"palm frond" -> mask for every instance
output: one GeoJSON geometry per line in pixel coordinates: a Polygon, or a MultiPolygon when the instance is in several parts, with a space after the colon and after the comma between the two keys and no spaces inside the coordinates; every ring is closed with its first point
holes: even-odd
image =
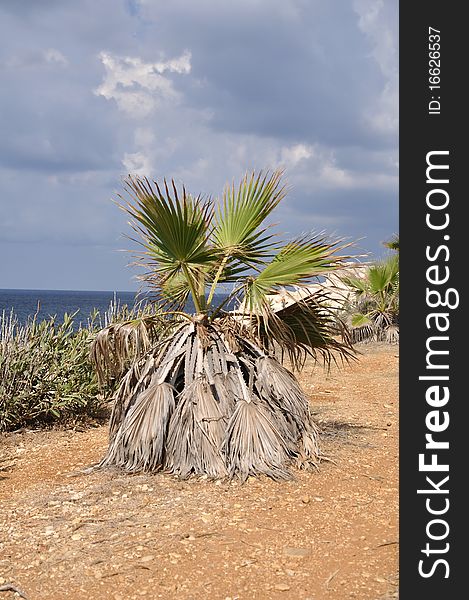
{"type": "Polygon", "coordinates": [[[387,260],[377,263],[369,268],[367,280],[369,287],[370,293],[378,293],[382,292],[386,293],[392,290],[393,285],[394,285],[399,274],[399,263],[397,255],[393,255],[387,260]]]}
{"type": "Polygon", "coordinates": [[[131,226],[141,237],[141,243],[145,250],[140,255],[140,262],[147,265],[154,278],[154,287],[163,284],[169,278],[182,274],[187,280],[198,309],[203,307],[204,290],[203,271],[217,259],[208,241],[213,213],[211,201],[203,201],[200,197],[194,198],[186,193],[185,189],[179,194],[173,180],[170,191],[165,180],[163,194],[157,182],[150,183],[148,179],[141,179],[137,177],[128,177],[125,183],[126,190],[132,198],[131,202],[125,201],[120,205],[132,218],[131,226]]]}
{"type": "Polygon", "coordinates": [[[263,474],[278,480],[291,478],[291,474],[285,466],[289,458],[288,448],[276,424],[272,419],[272,415],[258,399],[254,398],[251,402],[243,400],[237,402],[234,412],[227,429],[227,438],[225,450],[229,460],[228,471],[230,477],[236,474],[240,475],[243,481],[251,475],[263,474]]]}
{"type": "Polygon", "coordinates": [[[352,317],[351,323],[353,327],[362,327],[370,325],[372,322],[369,316],[365,314],[359,313],[355,313],[352,317]]]}
{"type": "Polygon", "coordinates": [[[399,252],[400,246],[399,239],[399,235],[398,233],[394,233],[390,239],[390,240],[383,242],[384,246],[388,248],[397,252],[399,252]]]}
{"type": "Polygon", "coordinates": [[[220,250],[221,255],[239,259],[243,262],[259,262],[266,253],[272,250],[271,236],[266,234],[268,226],[260,227],[285,195],[285,186],[280,185],[282,171],[278,170],[272,173],[246,174],[236,190],[234,184],[225,188],[223,195],[223,202],[220,206],[215,216],[212,238],[215,246],[220,250]]]}
{"type": "Polygon", "coordinates": [[[122,207],[138,223],[137,227],[139,231],[144,227],[149,250],[154,252],[158,258],[171,264],[176,263],[185,263],[199,266],[206,264],[207,257],[211,257],[207,244],[208,227],[213,216],[210,201],[203,202],[200,197],[194,198],[186,193],[183,187],[181,198],[172,180],[172,195],[165,180],[164,184],[165,194],[161,190],[157,182],[153,182],[153,187],[149,180],[129,176],[125,183],[127,190],[134,200],[133,204],[126,202],[122,207]]]}
{"type": "Polygon", "coordinates": [[[320,360],[327,365],[332,361],[354,359],[353,347],[346,326],[339,317],[337,309],[327,306],[330,299],[326,292],[320,291],[301,298],[293,298],[289,305],[275,312],[268,303],[264,303],[262,310],[250,315],[260,342],[270,352],[280,351],[282,355],[286,354],[293,367],[297,370],[301,368],[307,356],[311,356],[316,360],[320,360]]]}
{"type": "Polygon", "coordinates": [[[90,347],[90,359],[96,370],[101,385],[110,377],[117,377],[124,372],[124,368],[129,366],[131,362],[141,357],[149,348],[167,326],[158,315],[146,315],[121,323],[113,323],[98,332],[90,347]]]}
{"type": "Polygon", "coordinates": [[[115,399],[110,425],[110,442],[107,454],[95,468],[115,465],[129,472],[166,470],[181,478],[205,474],[212,478],[237,476],[243,481],[251,475],[264,474],[276,479],[291,478],[289,467],[295,460],[304,467],[320,460],[316,431],[310,415],[308,401],[294,377],[272,357],[268,357],[233,317],[226,316],[215,323],[192,322],[184,324],[133,364],[123,379],[115,399]]]}
{"type": "Polygon", "coordinates": [[[336,252],[345,248],[348,244],[341,245],[341,241],[329,242],[320,234],[312,234],[295,239],[283,246],[270,262],[256,275],[248,278],[245,285],[245,306],[249,311],[254,312],[262,307],[265,302],[266,296],[274,293],[279,287],[283,287],[308,283],[315,277],[322,275],[340,267],[345,257],[336,255],[336,252]]]}
{"type": "Polygon", "coordinates": [[[164,309],[172,308],[176,310],[184,310],[192,289],[183,273],[179,272],[172,275],[159,279],[157,285],[152,285],[151,277],[147,280],[150,284],[151,288],[154,288],[156,293],[156,300],[164,309]]]}
{"type": "Polygon", "coordinates": [[[354,295],[358,297],[358,296],[366,294],[368,290],[369,286],[367,280],[364,278],[353,276],[346,276],[341,279],[344,284],[350,288],[354,295]]]}
{"type": "Polygon", "coordinates": [[[155,471],[161,469],[165,456],[168,424],[175,407],[174,388],[166,383],[159,384],[155,373],[150,380],[148,387],[139,394],[138,398],[126,413],[117,433],[112,440],[105,460],[102,465],[111,464],[120,467],[124,467],[128,472],[143,471],[155,471]]]}
{"type": "Polygon", "coordinates": [[[193,382],[185,387],[180,396],[177,408],[169,425],[167,450],[166,469],[184,479],[192,474],[201,475],[205,474],[212,478],[218,478],[226,475],[226,468],[222,448],[228,416],[222,414],[218,403],[207,380],[203,375],[195,378],[193,382]]]}

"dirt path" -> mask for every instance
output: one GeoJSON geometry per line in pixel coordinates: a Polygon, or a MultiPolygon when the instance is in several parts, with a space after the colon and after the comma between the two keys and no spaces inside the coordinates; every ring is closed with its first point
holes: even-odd
{"type": "MultiPolygon", "coordinates": [[[[140,598],[231,600],[291,599],[295,600],[388,599],[397,597],[398,515],[398,346],[374,346],[363,347],[359,363],[338,369],[334,366],[328,376],[321,367],[306,366],[300,377],[322,430],[322,449],[335,462],[323,462],[317,472],[296,472],[295,480],[284,483],[250,479],[245,485],[198,480],[180,481],[168,475],[125,475],[107,472],[73,476],[74,472],[99,460],[108,444],[105,426],[83,432],[59,431],[0,435],[0,576],[0,588],[11,583],[24,591],[29,600],[94,599],[130,600],[140,598]]],[[[0,600],[18,597],[11,591],[0,592],[0,600]]]]}

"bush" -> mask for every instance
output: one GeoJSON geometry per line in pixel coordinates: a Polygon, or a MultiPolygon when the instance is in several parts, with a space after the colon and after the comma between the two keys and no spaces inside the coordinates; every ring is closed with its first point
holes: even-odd
{"type": "Polygon", "coordinates": [[[106,399],[111,393],[111,385],[107,389],[99,388],[97,379],[89,360],[89,347],[99,327],[95,325],[97,313],[92,316],[87,326],[74,328],[74,315],[64,315],[63,323],[57,324],[55,317],[39,322],[34,317],[25,325],[21,325],[14,314],[4,315],[0,319],[0,431],[11,430],[24,426],[39,425],[55,422],[63,422],[71,418],[82,418],[102,416],[106,409],[106,399]]]}

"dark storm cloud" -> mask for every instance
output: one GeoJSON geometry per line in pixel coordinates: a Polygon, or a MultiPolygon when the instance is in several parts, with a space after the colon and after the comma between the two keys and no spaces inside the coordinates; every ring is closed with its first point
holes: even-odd
{"type": "Polygon", "coordinates": [[[384,85],[384,77],[371,54],[370,45],[358,26],[358,20],[350,2],[239,2],[208,2],[188,3],[177,0],[166,4],[145,3],[150,14],[154,15],[155,29],[167,47],[177,52],[187,45],[193,51],[192,74],[200,83],[187,92],[193,105],[213,109],[212,125],[216,129],[337,144],[363,143],[371,146],[379,143],[363,119],[370,102],[370,96],[384,85]],[[172,26],[177,27],[178,37],[171,36],[172,26]]]}
{"type": "MultiPolygon", "coordinates": [[[[99,269],[106,268],[116,288],[129,289],[132,272],[121,271],[121,255],[110,251],[127,245],[120,234],[129,232],[125,217],[111,201],[121,189],[122,175],[131,171],[155,177],[174,177],[196,193],[218,194],[226,181],[239,178],[246,169],[284,167],[293,189],[277,215],[286,233],[295,235],[306,229],[325,229],[354,239],[365,236],[364,248],[379,253],[382,241],[397,229],[397,0],[294,0],[285,3],[278,0],[197,0],[100,0],[46,0],[21,2],[0,1],[0,74],[2,85],[0,100],[0,241],[13,257],[1,266],[0,286],[36,287],[44,261],[54,257],[57,274],[69,259],[77,261],[75,287],[90,288],[99,284],[99,269]],[[91,258],[101,248],[108,248],[105,261],[91,258]],[[20,244],[27,250],[15,254],[20,244]]],[[[54,276],[48,273],[47,286],[54,287],[54,276]]],[[[65,278],[57,276],[57,288],[65,285],[65,278]]]]}

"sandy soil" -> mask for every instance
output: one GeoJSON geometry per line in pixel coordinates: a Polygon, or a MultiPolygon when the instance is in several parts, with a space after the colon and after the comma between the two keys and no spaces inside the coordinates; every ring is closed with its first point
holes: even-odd
{"type": "Polygon", "coordinates": [[[250,599],[338,600],[342,599],[383,600],[398,596],[398,346],[371,345],[360,348],[363,353],[357,363],[327,372],[309,363],[299,377],[309,396],[321,430],[322,449],[333,461],[322,463],[318,472],[295,472],[295,480],[286,483],[251,479],[244,485],[200,480],[180,481],[169,475],[124,475],[113,471],[75,475],[78,470],[100,460],[107,446],[107,427],[76,431],[26,432],[0,435],[0,598],[21,597],[8,586],[17,587],[29,600],[96,599],[127,600],[141,598],[239,600],[250,599]]]}

